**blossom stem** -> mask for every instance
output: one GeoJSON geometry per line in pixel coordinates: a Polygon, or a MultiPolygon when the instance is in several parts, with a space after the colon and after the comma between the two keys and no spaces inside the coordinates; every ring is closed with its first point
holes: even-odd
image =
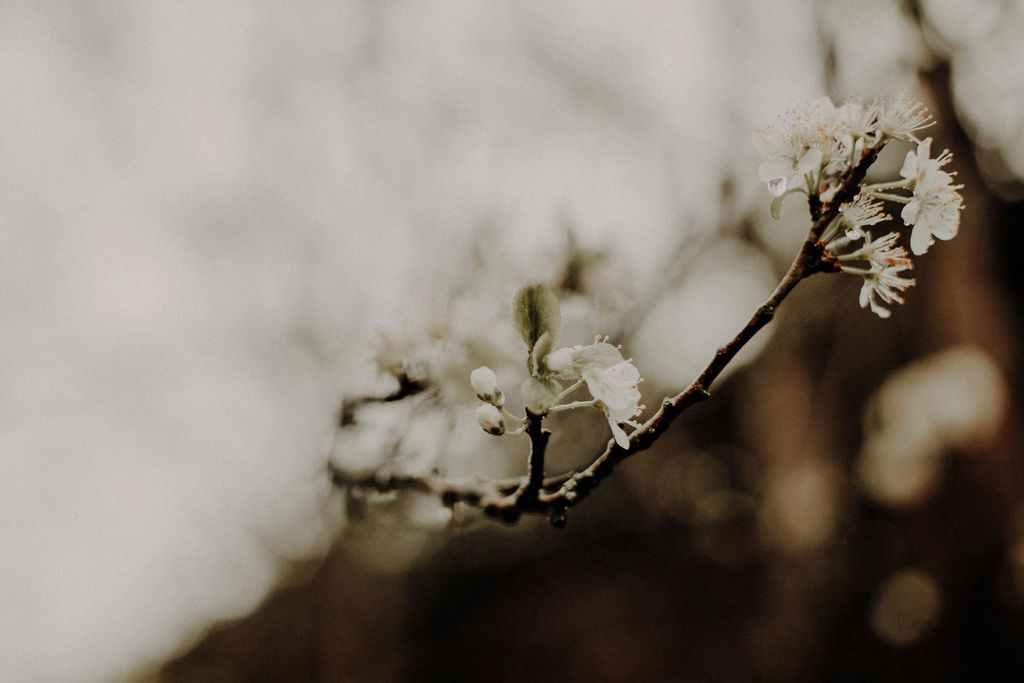
{"type": "Polygon", "coordinates": [[[821,241],[826,244],[831,246],[833,237],[834,237],[838,234],[841,221],[840,217],[837,216],[835,220],[832,221],[821,236],[821,241]]]}
{"type": "MultiPolygon", "coordinates": [[[[834,254],[836,250],[841,249],[853,242],[849,237],[842,235],[830,240],[823,238],[822,242],[826,242],[829,251],[834,254]]],[[[846,255],[836,257],[840,260],[843,260],[846,255]]]]}
{"type": "Polygon", "coordinates": [[[578,401],[554,406],[548,410],[549,413],[560,412],[577,408],[586,407],[591,407],[596,405],[598,399],[591,399],[593,400],[582,401],[578,401]]]}
{"type": "Polygon", "coordinates": [[[888,193],[873,191],[865,189],[865,192],[871,196],[878,199],[892,201],[906,204],[911,201],[912,197],[910,197],[888,193]]]}
{"type": "Polygon", "coordinates": [[[523,417],[519,417],[511,413],[505,408],[502,406],[500,410],[503,416],[517,423],[522,424],[527,424],[527,418],[523,417]]]}
{"type": "Polygon", "coordinates": [[[862,191],[870,193],[880,190],[884,190],[904,188],[910,189],[910,180],[906,179],[899,180],[883,183],[868,184],[863,186],[862,191]]]}
{"type": "Polygon", "coordinates": [[[554,403],[556,403],[570,394],[580,387],[584,384],[584,380],[581,378],[558,394],[555,398],[554,403]]]}

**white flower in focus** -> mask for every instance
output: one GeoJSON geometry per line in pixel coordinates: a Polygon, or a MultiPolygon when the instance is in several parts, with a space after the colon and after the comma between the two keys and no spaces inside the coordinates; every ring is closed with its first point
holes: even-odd
{"type": "Polygon", "coordinates": [[[934,241],[934,237],[945,240],[952,239],[957,234],[963,201],[962,197],[957,191],[963,185],[952,185],[952,174],[941,170],[953,157],[947,150],[934,159],[930,158],[931,137],[918,144],[917,150],[908,152],[900,172],[903,178],[914,181],[913,195],[900,214],[905,224],[913,226],[910,245],[914,254],[924,254],[934,241]]]}
{"type": "Polygon", "coordinates": [[[488,433],[494,435],[501,435],[505,433],[506,429],[504,419],[499,409],[490,403],[486,403],[477,407],[476,412],[477,421],[483,430],[488,433]]]}
{"type": "Polygon", "coordinates": [[[826,140],[822,130],[828,127],[835,116],[835,107],[827,97],[822,97],[807,104],[784,112],[776,125],[755,130],[753,136],[754,147],[769,159],[758,167],[758,177],[768,185],[769,190],[773,196],[780,196],[793,187],[798,187],[806,174],[815,173],[821,168],[824,157],[822,145],[826,140]]]}
{"type": "Polygon", "coordinates": [[[809,148],[792,155],[779,156],[766,153],[764,150],[769,148],[767,144],[758,144],[756,140],[765,138],[755,138],[755,143],[763,154],[777,157],[761,164],[758,168],[758,176],[761,181],[766,183],[771,194],[776,197],[785,194],[787,190],[799,186],[803,175],[817,170],[821,165],[822,153],[819,149],[809,148]]]}
{"type": "Polygon", "coordinates": [[[855,201],[843,205],[840,210],[840,222],[847,238],[851,239],[859,239],[865,236],[864,227],[873,225],[887,220],[891,220],[891,216],[883,213],[883,204],[873,201],[868,195],[859,195],[855,201]]]}
{"type": "Polygon", "coordinates": [[[885,308],[876,300],[876,296],[887,304],[898,303],[902,304],[905,300],[897,293],[915,284],[915,280],[900,277],[899,273],[912,267],[909,259],[904,259],[905,262],[892,265],[886,265],[873,261],[869,272],[863,274],[864,282],[861,289],[859,299],[861,308],[869,307],[873,312],[883,319],[890,317],[891,312],[885,308]]]}
{"type": "Polygon", "coordinates": [[[907,152],[905,159],[899,174],[905,179],[915,183],[926,182],[938,173],[946,173],[939,170],[953,158],[946,150],[937,159],[930,159],[930,147],[933,139],[929,137],[917,143],[916,149],[907,152]]]}
{"type": "Polygon", "coordinates": [[[780,116],[777,124],[754,131],[753,141],[755,146],[769,160],[759,165],[758,177],[767,184],[772,195],[778,197],[794,189],[799,189],[815,194],[827,188],[834,192],[835,182],[847,169],[860,146],[859,139],[870,127],[874,115],[863,109],[858,102],[850,102],[838,110],[828,97],[822,97],[804,105],[788,110],[780,116]]]}
{"type": "Polygon", "coordinates": [[[486,366],[482,366],[472,371],[470,381],[472,387],[480,400],[493,404],[497,406],[501,406],[504,400],[501,392],[497,385],[497,379],[495,374],[491,369],[486,366]]]}
{"type": "Polygon", "coordinates": [[[614,347],[606,343],[599,343],[588,347],[583,347],[580,351],[591,356],[594,360],[585,363],[581,374],[591,394],[599,403],[607,418],[616,442],[622,448],[629,448],[629,439],[620,424],[627,424],[640,410],[639,402],[642,397],[637,387],[641,377],[638,370],[631,362],[622,359],[621,353],[614,347]]]}
{"type": "Polygon", "coordinates": [[[888,138],[893,138],[911,142],[917,142],[915,131],[931,126],[934,122],[926,107],[907,92],[901,92],[890,107],[885,106],[884,100],[877,103],[877,119],[876,126],[878,139],[882,141],[888,138]]]}
{"type": "Polygon", "coordinates": [[[841,130],[855,140],[873,137],[876,129],[877,111],[877,105],[873,104],[865,108],[860,100],[851,98],[846,100],[837,110],[837,121],[841,130]]]}
{"type": "Polygon", "coordinates": [[[582,375],[591,394],[603,404],[608,411],[618,417],[617,422],[623,422],[633,417],[638,411],[640,393],[637,387],[640,377],[638,369],[630,362],[624,360],[612,366],[604,368],[591,367],[585,370],[582,375]]]}
{"type": "Polygon", "coordinates": [[[865,236],[865,245],[853,253],[854,257],[866,260],[882,268],[889,266],[904,265],[908,268],[912,268],[912,263],[908,257],[905,249],[894,245],[899,236],[895,231],[872,241],[869,231],[865,236]]]}
{"type": "Polygon", "coordinates": [[[868,261],[868,269],[842,264],[842,271],[861,276],[864,280],[859,296],[861,308],[868,307],[881,318],[890,318],[890,311],[882,306],[878,299],[887,304],[905,302],[898,293],[915,284],[915,280],[901,277],[899,273],[913,268],[913,264],[904,248],[895,245],[900,234],[891,232],[873,241],[869,232],[864,233],[865,244],[858,249],[838,258],[842,261],[868,261]]]}

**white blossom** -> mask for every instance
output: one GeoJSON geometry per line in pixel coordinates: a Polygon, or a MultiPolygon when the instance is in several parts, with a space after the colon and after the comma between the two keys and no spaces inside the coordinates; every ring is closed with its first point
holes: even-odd
{"type": "Polygon", "coordinates": [[[621,418],[616,420],[621,423],[634,416],[638,410],[638,403],[640,399],[640,393],[637,387],[640,377],[638,369],[630,362],[624,360],[609,367],[591,367],[585,370],[582,375],[591,394],[602,403],[609,412],[621,418]]]}
{"type": "Polygon", "coordinates": [[[864,281],[859,296],[861,307],[868,307],[881,318],[890,318],[890,311],[882,306],[878,299],[887,304],[905,302],[898,293],[915,284],[915,280],[901,277],[900,273],[914,267],[904,248],[896,245],[899,233],[891,232],[873,241],[870,232],[865,232],[864,236],[865,244],[853,252],[839,257],[843,271],[863,277],[864,281]],[[845,265],[850,261],[867,261],[867,268],[845,265]]]}
{"type": "Polygon", "coordinates": [[[818,194],[827,184],[833,192],[836,180],[848,168],[857,148],[856,141],[870,125],[873,117],[863,110],[858,103],[852,102],[837,109],[828,97],[821,97],[802,106],[791,109],[782,114],[775,125],[754,131],[753,142],[758,151],[769,159],[758,167],[758,177],[766,183],[772,195],[777,197],[796,189],[818,194]]]}
{"type": "Polygon", "coordinates": [[[903,304],[904,300],[898,293],[915,284],[915,280],[901,277],[899,273],[912,267],[908,258],[904,262],[888,265],[873,261],[869,271],[864,274],[864,282],[861,289],[859,298],[862,309],[868,307],[881,318],[888,318],[892,314],[889,310],[883,307],[876,298],[880,298],[886,304],[898,303],[903,304]]]}
{"type": "Polygon", "coordinates": [[[861,194],[853,202],[843,205],[840,210],[840,224],[848,239],[859,239],[865,236],[864,228],[890,219],[892,217],[882,212],[884,208],[881,203],[873,201],[867,194],[861,194]]]}
{"type": "Polygon", "coordinates": [[[891,106],[885,106],[884,100],[877,102],[877,118],[876,127],[878,138],[881,142],[888,138],[893,138],[911,142],[918,142],[914,133],[933,124],[933,120],[923,103],[915,99],[908,92],[901,92],[891,106]]]}
{"type": "Polygon", "coordinates": [[[930,158],[931,137],[919,143],[916,150],[908,152],[900,172],[902,177],[913,182],[913,196],[900,213],[905,224],[913,226],[910,243],[913,254],[924,254],[933,243],[935,237],[945,240],[951,239],[957,235],[963,199],[957,190],[964,186],[952,184],[952,174],[941,170],[953,157],[947,150],[934,159],[930,158]]]}
{"type": "Polygon", "coordinates": [[[877,107],[874,103],[865,108],[859,99],[846,99],[837,110],[837,121],[841,130],[853,140],[868,138],[873,138],[876,132],[877,122],[877,107]]]}
{"type": "Polygon", "coordinates": [[[606,343],[600,342],[589,347],[582,347],[579,352],[590,361],[585,361],[581,374],[591,394],[598,402],[605,414],[617,444],[623,448],[629,448],[629,440],[621,425],[630,423],[631,419],[639,413],[641,395],[637,387],[641,377],[638,370],[631,362],[623,359],[617,348],[606,343]]]}
{"type": "Polygon", "coordinates": [[[891,232],[875,240],[871,240],[871,235],[868,231],[865,235],[865,245],[853,253],[853,257],[862,259],[883,268],[889,266],[904,265],[913,267],[905,249],[894,245],[900,234],[891,232]]]}
{"type": "Polygon", "coordinates": [[[827,97],[822,97],[803,106],[789,110],[781,115],[777,124],[754,131],[753,142],[758,151],[769,159],[758,167],[758,177],[768,185],[769,190],[773,196],[780,196],[792,187],[799,186],[805,174],[816,173],[821,167],[824,160],[823,144],[825,140],[822,131],[834,117],[835,108],[827,97]]]}

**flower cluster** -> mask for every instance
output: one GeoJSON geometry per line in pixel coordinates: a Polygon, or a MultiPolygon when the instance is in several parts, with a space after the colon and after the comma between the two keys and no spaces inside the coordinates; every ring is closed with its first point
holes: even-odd
{"type": "Polygon", "coordinates": [[[836,189],[838,179],[868,151],[879,148],[892,139],[916,141],[915,132],[931,124],[931,118],[922,105],[902,93],[890,107],[881,99],[866,107],[858,100],[850,99],[837,108],[828,97],[821,97],[805,105],[784,112],[776,125],[756,130],[753,137],[755,147],[768,158],[758,169],[759,178],[766,183],[773,196],[780,197],[793,192],[818,195],[826,202],[836,189]]]}
{"type": "Polygon", "coordinates": [[[932,138],[918,139],[915,133],[933,123],[924,105],[903,93],[890,105],[880,98],[866,107],[859,100],[848,100],[837,108],[826,96],[783,113],[777,124],[754,132],[754,145],[768,158],[757,171],[773,196],[771,214],[777,218],[786,195],[799,192],[826,202],[832,201],[844,175],[871,153],[892,141],[911,143],[916,147],[908,151],[897,180],[862,185],[853,200],[842,205],[820,237],[828,255],[839,263],[842,271],[864,278],[859,303],[883,318],[891,313],[881,304],[904,303],[899,293],[916,282],[899,274],[914,267],[904,247],[895,246],[900,234],[893,231],[874,241],[866,228],[892,219],[885,211],[884,201],[903,205],[899,218],[910,228],[909,248],[914,255],[925,254],[936,238],[947,241],[957,235],[963,200],[953,179],[956,173],[943,170],[953,158],[948,150],[931,157],[932,138]]]}
{"type": "MultiPolygon", "coordinates": [[[[528,368],[531,376],[522,383],[521,391],[526,411],[536,417],[578,408],[592,407],[604,412],[615,441],[621,448],[628,449],[630,442],[623,426],[639,427],[633,419],[642,411],[638,386],[641,381],[639,372],[630,360],[624,359],[619,348],[600,338],[592,344],[553,349],[561,322],[556,296],[545,285],[530,283],[517,292],[515,310],[517,327],[529,349],[528,368]],[[585,385],[591,396],[588,400],[565,401],[570,395],[585,385]]],[[[521,433],[528,422],[527,418],[514,416],[504,408],[504,395],[498,387],[495,373],[486,366],[473,371],[470,379],[472,387],[483,404],[477,408],[478,422],[485,432],[496,435],[521,433]],[[519,424],[517,429],[508,432],[506,426],[510,421],[519,424]]]]}

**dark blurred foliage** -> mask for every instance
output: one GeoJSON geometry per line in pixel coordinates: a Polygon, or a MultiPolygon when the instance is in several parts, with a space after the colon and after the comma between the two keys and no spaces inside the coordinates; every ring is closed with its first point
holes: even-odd
{"type": "MultiPolygon", "coordinates": [[[[1024,494],[1019,349],[1022,291],[1017,271],[1023,204],[1002,202],[988,191],[972,161],[971,141],[955,124],[932,133],[954,151],[967,205],[958,239],[949,247],[940,243],[917,267],[918,286],[888,322],[855,308],[854,283],[822,276],[800,285],[775,324],[775,338],[756,363],[714,388],[712,400],[686,414],[655,449],[629,461],[557,531],[537,519],[509,528],[479,521],[438,533],[436,543],[403,571],[379,571],[348,550],[376,512],[356,512],[332,553],[308,576],[272,596],[253,616],[217,628],[156,676],[162,681],[455,681],[548,680],[799,681],[1024,680],[1024,595],[1021,591],[1024,494]],[[863,439],[863,408],[883,377],[914,360],[963,343],[979,348],[996,361],[1010,390],[1001,427],[993,442],[945,454],[936,488],[910,504],[890,507],[867,496],[857,484],[855,461],[863,439]],[[834,522],[797,541],[772,528],[770,502],[777,476],[802,466],[824,473],[834,522]],[[909,569],[916,573],[904,586],[926,586],[903,594],[887,609],[882,594],[887,581],[909,569]],[[907,635],[886,636],[886,619],[907,635]]],[[[946,67],[940,63],[923,75],[939,122],[954,122],[946,67]]]]}

